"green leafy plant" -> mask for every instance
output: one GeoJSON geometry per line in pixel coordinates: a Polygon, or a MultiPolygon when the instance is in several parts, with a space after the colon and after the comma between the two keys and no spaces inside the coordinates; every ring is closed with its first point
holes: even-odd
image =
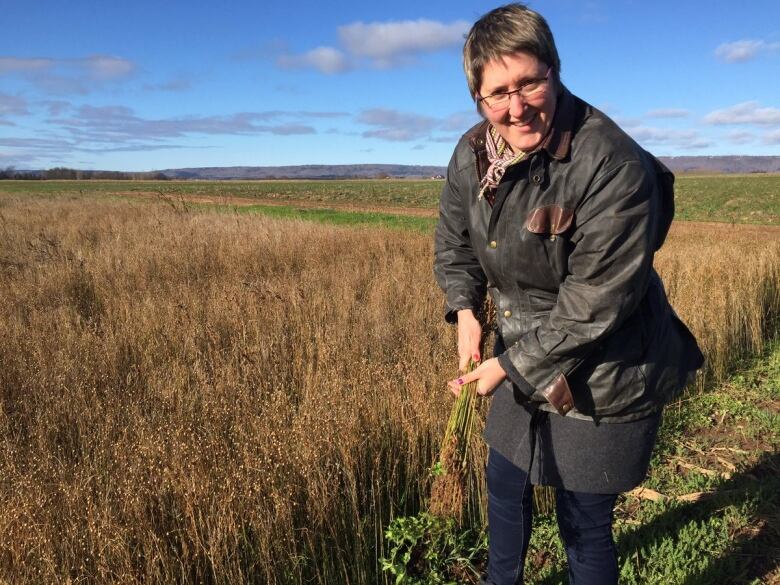
{"type": "MultiPolygon", "coordinates": [[[[415,516],[399,517],[392,521],[385,533],[389,553],[382,561],[383,570],[393,575],[397,585],[425,585],[476,583],[486,563],[487,549],[487,537],[483,528],[469,528],[468,524],[482,527],[484,523],[479,512],[473,513],[475,508],[469,508],[469,486],[474,484],[469,481],[474,471],[472,443],[475,439],[475,428],[477,416],[477,383],[463,385],[453,406],[441,444],[440,455],[429,471],[432,482],[428,509],[415,516]]],[[[477,364],[471,361],[466,372],[472,371],[477,364]]]]}
{"type": "Polygon", "coordinates": [[[487,556],[487,536],[483,530],[463,529],[454,518],[444,518],[425,512],[415,516],[399,517],[392,521],[384,534],[388,545],[388,554],[382,561],[382,569],[394,576],[396,585],[433,585],[477,583],[480,574],[485,565],[487,556]]]}

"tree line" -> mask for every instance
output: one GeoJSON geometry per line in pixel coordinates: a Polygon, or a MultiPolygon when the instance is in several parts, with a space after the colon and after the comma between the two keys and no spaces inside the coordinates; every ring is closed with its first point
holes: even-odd
{"type": "Polygon", "coordinates": [[[39,170],[19,171],[10,166],[0,172],[0,180],[92,180],[96,179],[103,180],[167,180],[170,178],[161,172],[132,172],[89,170],[80,170],[62,167],[58,167],[46,170],[39,170]]]}

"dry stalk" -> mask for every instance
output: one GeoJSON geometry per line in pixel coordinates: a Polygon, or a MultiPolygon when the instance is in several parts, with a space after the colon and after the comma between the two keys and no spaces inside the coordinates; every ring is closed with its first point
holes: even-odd
{"type": "MultiPolygon", "coordinates": [[[[477,413],[477,381],[461,386],[460,392],[453,406],[443,439],[438,464],[435,469],[428,511],[437,516],[454,518],[460,523],[463,519],[466,496],[467,475],[473,472],[472,445],[477,413]]],[[[473,371],[477,364],[471,360],[465,373],[473,371]]]]}
{"type": "MultiPolygon", "coordinates": [[[[115,202],[93,198],[17,198],[0,194],[0,332],[0,583],[112,582],[376,583],[383,529],[398,512],[414,509],[428,485],[429,465],[450,412],[438,391],[456,347],[455,332],[441,320],[441,297],[430,274],[431,236],[380,230],[357,230],[247,216],[182,211],[175,201],[115,202]]],[[[674,306],[704,347],[712,378],[724,375],[735,358],[755,351],[776,321],[780,304],[780,242],[762,228],[676,225],[656,262],[674,306]]],[[[482,463],[471,466],[460,506],[467,508],[484,484],[482,463]]],[[[473,418],[471,457],[485,457],[479,436],[482,414],[473,418]]],[[[450,444],[455,458],[463,445],[450,444]]]]}

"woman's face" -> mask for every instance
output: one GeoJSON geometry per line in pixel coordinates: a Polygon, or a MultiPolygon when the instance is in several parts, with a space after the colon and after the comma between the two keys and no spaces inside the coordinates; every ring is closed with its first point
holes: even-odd
{"type": "Polygon", "coordinates": [[[482,73],[482,83],[478,94],[483,97],[500,92],[509,92],[516,89],[529,80],[543,78],[548,75],[548,80],[538,92],[529,97],[525,98],[516,93],[511,95],[508,104],[502,109],[494,110],[481,101],[481,110],[486,119],[490,121],[504,139],[514,150],[531,151],[542,141],[551,125],[555,111],[557,89],[549,66],[528,53],[520,52],[487,62],[482,73]]]}

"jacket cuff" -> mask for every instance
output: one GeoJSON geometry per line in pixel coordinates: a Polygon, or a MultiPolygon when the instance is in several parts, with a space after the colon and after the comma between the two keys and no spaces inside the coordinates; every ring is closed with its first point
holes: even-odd
{"type": "Polygon", "coordinates": [[[530,399],[536,390],[517,370],[506,352],[498,356],[499,365],[503,368],[511,382],[516,386],[523,395],[530,399]]]}
{"type": "Polygon", "coordinates": [[[452,325],[457,323],[457,313],[458,309],[452,309],[448,307],[445,307],[445,311],[444,318],[447,323],[452,325]]]}

